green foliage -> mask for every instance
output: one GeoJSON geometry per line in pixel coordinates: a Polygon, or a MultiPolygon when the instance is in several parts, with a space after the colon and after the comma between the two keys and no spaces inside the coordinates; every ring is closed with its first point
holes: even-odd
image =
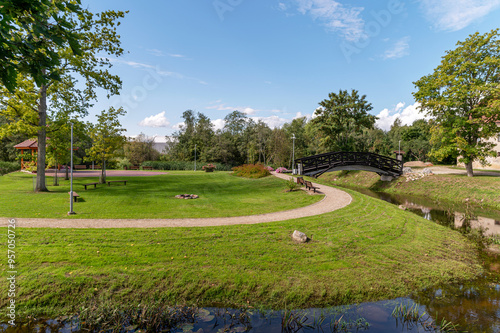
{"type": "Polygon", "coordinates": [[[447,51],[440,64],[433,73],[423,77],[414,83],[418,90],[414,95],[416,100],[421,103],[421,110],[433,118],[435,122],[432,130],[433,140],[436,144],[436,148],[432,151],[433,157],[442,158],[456,152],[460,157],[459,161],[466,164],[468,176],[473,176],[472,163],[475,159],[485,165],[487,156],[493,156],[492,148],[494,144],[485,140],[500,134],[500,129],[495,122],[499,120],[500,106],[497,101],[500,94],[500,42],[498,29],[482,35],[478,33],[469,36],[465,41],[457,43],[456,49],[447,51]]]}
{"type": "Polygon", "coordinates": [[[377,118],[367,112],[372,111],[372,105],[366,101],[366,95],[359,96],[358,91],[353,89],[350,94],[347,90],[340,90],[338,94],[332,93],[329,94],[329,99],[326,99],[319,103],[320,107],[315,112],[317,116],[312,122],[317,126],[318,130],[322,132],[323,136],[320,141],[323,148],[329,151],[359,151],[362,149],[359,145],[358,140],[364,129],[369,129],[373,128],[377,118]]]}
{"type": "MultiPolygon", "coordinates": [[[[150,166],[154,168],[152,169],[159,170],[185,170],[187,171],[194,170],[194,162],[178,161],[146,161],[142,163],[142,166],[150,166]]],[[[231,171],[232,166],[220,163],[213,163],[218,171],[231,171]]],[[[200,164],[197,164],[199,171],[200,167],[200,164]]]]}
{"type": "Polygon", "coordinates": [[[80,0],[74,1],[61,0],[57,1],[40,0],[25,0],[23,1],[2,1],[0,8],[1,23],[0,28],[0,53],[2,57],[0,64],[0,78],[4,86],[11,92],[17,87],[17,82],[18,73],[23,76],[27,74],[34,78],[35,82],[40,86],[51,80],[60,78],[57,72],[51,70],[60,65],[62,57],[57,49],[68,47],[73,55],[81,55],[81,42],[74,30],[76,26],[70,17],[82,15],[83,11],[80,0]]]}
{"type": "Polygon", "coordinates": [[[264,165],[260,164],[246,164],[241,166],[235,167],[231,170],[233,170],[233,174],[240,177],[251,178],[262,178],[271,175],[269,171],[264,165]]]}
{"type": "Polygon", "coordinates": [[[116,167],[123,170],[126,166],[127,167],[134,165],[125,157],[119,157],[115,159],[116,167]]]}
{"type": "Polygon", "coordinates": [[[19,162],[8,162],[0,161],[0,175],[3,175],[11,172],[16,171],[21,169],[21,166],[19,162]]]}
{"type": "Polygon", "coordinates": [[[154,143],[154,138],[148,138],[142,133],[137,136],[137,137],[130,140],[125,144],[124,149],[124,154],[127,159],[134,165],[139,165],[146,161],[151,161],[159,159],[160,155],[153,147],[154,143]]]}
{"type": "Polygon", "coordinates": [[[121,149],[126,141],[126,138],[121,134],[127,130],[123,129],[118,118],[126,113],[122,108],[117,109],[110,107],[107,111],[103,110],[100,115],[97,116],[98,120],[97,124],[91,127],[89,135],[92,140],[92,147],[87,152],[86,161],[97,161],[102,164],[102,173],[100,179],[101,184],[105,182],[105,176],[106,162],[111,160],[119,155],[119,149],[121,149]]]}
{"type": "Polygon", "coordinates": [[[289,192],[295,191],[296,190],[300,188],[300,185],[296,183],[296,182],[294,177],[290,177],[286,182],[286,187],[289,192]]]}

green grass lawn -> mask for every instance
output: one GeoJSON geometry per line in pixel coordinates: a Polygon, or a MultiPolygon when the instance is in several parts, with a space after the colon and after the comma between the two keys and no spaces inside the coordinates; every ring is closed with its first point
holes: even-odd
{"type": "Polygon", "coordinates": [[[480,176],[468,177],[465,175],[445,174],[433,175],[414,181],[406,182],[406,178],[403,176],[390,182],[382,182],[377,174],[372,172],[360,171],[340,172],[334,172],[326,173],[316,180],[317,182],[329,185],[340,185],[347,186],[362,187],[377,191],[381,191],[396,194],[403,194],[420,196],[439,201],[446,201],[452,203],[464,204],[465,200],[483,207],[500,210],[500,177],[490,176],[480,176]]]}
{"type": "MultiPolygon", "coordinates": [[[[194,304],[198,306],[225,306],[238,307],[248,306],[276,308],[319,307],[404,296],[413,291],[433,285],[471,279],[482,273],[476,248],[465,238],[455,232],[381,201],[347,190],[353,196],[353,202],[345,208],[323,215],[279,222],[251,225],[193,228],[121,229],[44,229],[18,228],[16,232],[18,308],[20,318],[29,314],[57,315],[73,313],[93,299],[117,306],[162,301],[172,304],[194,304]],[[305,232],[313,240],[304,244],[295,244],[290,237],[295,229],[305,232]]],[[[228,178],[227,184],[250,192],[253,186],[247,187],[245,181],[228,178]]],[[[194,187],[200,187],[205,176],[189,176],[194,187]]],[[[165,176],[166,182],[170,179],[183,179],[184,174],[165,176]]],[[[9,298],[0,296],[0,308],[6,307],[9,298]]],[[[0,290],[7,290],[7,279],[0,279],[0,290]]],[[[7,249],[7,237],[1,237],[0,248],[7,249]]],[[[0,267],[6,272],[6,259],[0,267]]],[[[118,186],[105,191],[122,190],[118,186]]],[[[226,187],[221,187],[218,193],[224,193],[226,187]]],[[[6,234],[6,228],[0,228],[1,233],[6,234]]],[[[224,174],[214,174],[225,179],[224,174]]]]}
{"type": "MultiPolygon", "coordinates": [[[[99,181],[95,178],[74,178],[74,191],[80,195],[79,201],[74,204],[74,211],[78,214],[70,217],[66,215],[69,210],[69,181],[60,180],[60,186],[48,186],[50,193],[33,193],[33,175],[17,172],[0,177],[0,216],[24,218],[32,217],[49,218],[85,218],[138,219],[221,217],[252,215],[286,210],[309,205],[321,200],[323,196],[309,195],[303,191],[285,192],[285,181],[274,177],[268,177],[260,179],[249,179],[233,176],[226,172],[205,173],[201,172],[170,172],[165,175],[142,177],[108,177],[107,180],[115,180],[124,179],[128,180],[127,184],[99,185],[94,189],[92,185],[86,192],[81,184],[99,181]],[[175,199],[176,194],[198,194],[200,199],[188,200],[175,199]]],[[[52,177],[47,177],[47,184],[52,184],[52,177]]]]}

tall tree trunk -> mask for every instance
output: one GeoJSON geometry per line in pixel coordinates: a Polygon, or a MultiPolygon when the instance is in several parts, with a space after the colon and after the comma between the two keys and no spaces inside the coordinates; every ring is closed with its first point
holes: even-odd
{"type": "Polygon", "coordinates": [[[46,185],[45,171],[46,149],[46,116],[47,106],[46,102],[47,92],[47,85],[42,85],[40,89],[40,100],[38,110],[39,116],[38,143],[38,149],[37,168],[36,185],[35,192],[48,192],[46,185]]]}
{"type": "Polygon", "coordinates": [[[57,186],[59,185],[58,182],[58,161],[56,157],[55,164],[55,173],[53,181],[53,186],[57,186]]]}
{"type": "Polygon", "coordinates": [[[106,180],[106,174],[105,170],[106,166],[105,164],[105,160],[103,157],[102,162],[102,169],[99,183],[101,184],[105,184],[106,180]]]}
{"type": "Polygon", "coordinates": [[[465,164],[466,168],[468,178],[469,177],[473,177],[473,162],[471,161],[465,164]]]}
{"type": "Polygon", "coordinates": [[[69,168],[68,164],[66,164],[65,171],[65,180],[69,180],[69,168]]]}

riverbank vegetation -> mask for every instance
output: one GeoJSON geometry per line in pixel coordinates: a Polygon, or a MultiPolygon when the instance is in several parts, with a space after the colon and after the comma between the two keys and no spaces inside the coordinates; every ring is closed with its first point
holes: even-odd
{"type": "Polygon", "coordinates": [[[32,175],[18,172],[3,176],[0,180],[0,216],[6,217],[31,218],[87,218],[140,219],[220,217],[252,215],[286,210],[310,205],[322,199],[322,196],[311,196],[302,191],[285,193],[286,185],[284,181],[275,177],[268,177],[260,179],[247,179],[234,176],[227,172],[170,172],[165,175],[142,177],[108,177],[108,180],[127,180],[126,187],[122,184],[109,186],[99,184],[95,190],[92,185],[85,191],[82,184],[97,182],[97,177],[89,178],[74,178],[74,190],[81,196],[74,205],[74,210],[78,214],[67,217],[70,181],[60,180],[60,186],[50,186],[50,193],[38,194],[33,192],[32,175]],[[199,199],[189,200],[179,200],[174,196],[185,193],[199,195],[199,199]]]}
{"type": "Polygon", "coordinates": [[[402,176],[390,182],[382,182],[379,175],[373,172],[359,171],[339,171],[335,172],[326,173],[315,181],[329,185],[335,185],[366,188],[375,191],[388,192],[386,193],[412,195],[424,197],[438,201],[446,201],[452,203],[464,204],[466,202],[486,208],[500,210],[500,177],[488,176],[476,176],[471,178],[464,175],[450,174],[437,174],[424,177],[414,181],[407,181],[407,176],[402,176]]]}
{"type": "MultiPolygon", "coordinates": [[[[18,313],[23,315],[32,314],[58,315],[78,312],[80,306],[89,300],[109,300],[116,304],[143,304],[156,301],[185,305],[278,308],[296,308],[319,307],[398,297],[432,285],[472,279],[481,274],[482,270],[475,246],[458,233],[383,202],[348,190],[354,202],[341,210],[318,216],[265,224],[194,228],[118,229],[18,229],[16,235],[18,254],[18,313]],[[305,232],[311,240],[304,244],[293,243],[291,235],[295,229],[305,232]]],[[[0,306],[5,308],[7,299],[0,299],[0,306]]],[[[0,281],[0,288],[6,288],[6,281],[0,281]]],[[[0,245],[6,247],[6,239],[0,245]]]]}

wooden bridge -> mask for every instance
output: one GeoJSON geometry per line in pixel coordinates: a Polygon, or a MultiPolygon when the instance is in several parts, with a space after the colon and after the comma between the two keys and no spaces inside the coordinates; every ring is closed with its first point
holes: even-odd
{"type": "Polygon", "coordinates": [[[403,174],[403,162],[392,158],[372,153],[362,152],[331,152],[302,158],[294,160],[300,175],[312,176],[316,178],[326,172],[341,170],[361,170],[374,172],[382,176],[383,181],[385,177],[397,177],[403,174]]]}

